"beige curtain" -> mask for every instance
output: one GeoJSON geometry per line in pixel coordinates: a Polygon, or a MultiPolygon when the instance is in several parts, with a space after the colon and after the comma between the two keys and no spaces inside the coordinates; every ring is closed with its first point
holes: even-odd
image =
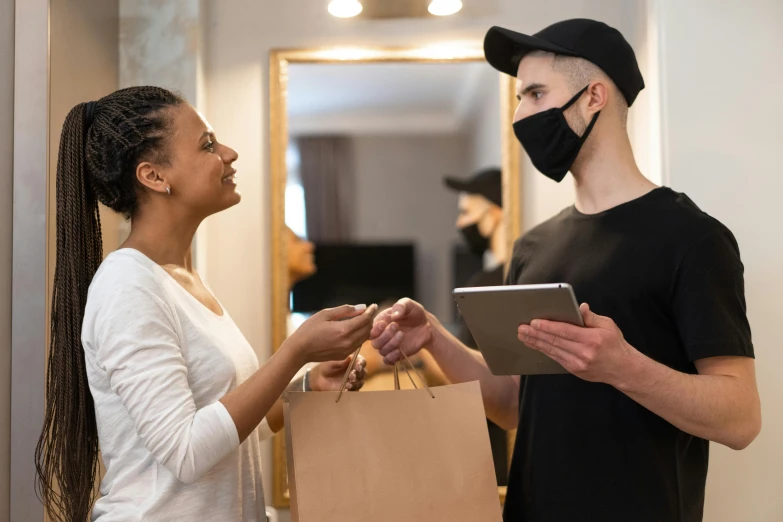
{"type": "Polygon", "coordinates": [[[353,226],[353,210],[355,205],[354,166],[351,138],[341,136],[304,136],[297,139],[300,158],[300,174],[305,196],[306,215],[308,238],[316,242],[346,242],[351,239],[353,226]]]}

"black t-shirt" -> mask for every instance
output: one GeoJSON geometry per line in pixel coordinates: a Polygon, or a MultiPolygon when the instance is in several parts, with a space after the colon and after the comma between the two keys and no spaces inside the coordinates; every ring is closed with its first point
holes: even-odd
{"type": "MultiPolygon", "coordinates": [[[[727,228],[700,210],[690,199],[667,188],[659,188],[637,199],[598,214],[584,215],[572,207],[526,234],[516,244],[507,280],[508,284],[571,283],[579,302],[587,302],[595,313],[613,318],[631,345],[653,359],[679,371],[695,374],[695,360],[717,356],[754,356],[744,297],[743,269],[736,240],[727,228]]],[[[521,382],[519,427],[510,475],[504,518],[508,522],[694,522],[702,520],[709,442],[683,432],[609,385],[586,382],[570,374],[524,377],[521,382]]]]}

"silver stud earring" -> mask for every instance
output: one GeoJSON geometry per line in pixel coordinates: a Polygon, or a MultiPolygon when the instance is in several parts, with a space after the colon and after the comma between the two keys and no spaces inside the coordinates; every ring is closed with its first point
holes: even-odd
{"type": "Polygon", "coordinates": [[[166,186],[166,191],[168,196],[169,195],[170,197],[171,193],[170,186],[166,186]]]}

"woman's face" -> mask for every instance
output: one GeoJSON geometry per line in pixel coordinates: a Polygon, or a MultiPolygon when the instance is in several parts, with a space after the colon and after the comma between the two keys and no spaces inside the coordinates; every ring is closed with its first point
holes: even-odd
{"type": "MultiPolygon", "coordinates": [[[[226,209],[240,202],[241,195],[237,188],[236,170],[231,166],[238,158],[237,152],[229,147],[218,142],[213,130],[204,117],[191,104],[182,104],[169,110],[171,121],[171,135],[168,141],[168,163],[150,167],[156,170],[158,178],[162,180],[164,193],[167,185],[172,193],[168,197],[179,204],[185,206],[187,213],[202,218],[226,209]]],[[[141,182],[151,188],[151,175],[149,171],[141,172],[142,164],[139,168],[139,177],[141,182]]]]}
{"type": "Polygon", "coordinates": [[[287,229],[288,237],[288,266],[292,284],[311,276],[315,274],[317,270],[314,260],[314,244],[299,237],[290,229],[287,229]]]}

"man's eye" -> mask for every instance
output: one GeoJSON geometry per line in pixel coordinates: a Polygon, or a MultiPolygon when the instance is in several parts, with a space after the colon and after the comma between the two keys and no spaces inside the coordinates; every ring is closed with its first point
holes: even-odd
{"type": "Polygon", "coordinates": [[[532,96],[537,100],[541,98],[543,95],[544,94],[540,91],[534,91],[533,93],[532,91],[532,96]]]}
{"type": "Polygon", "coordinates": [[[208,141],[205,145],[204,149],[210,151],[208,152],[213,152],[214,150],[214,144],[212,141],[208,141]]]}

